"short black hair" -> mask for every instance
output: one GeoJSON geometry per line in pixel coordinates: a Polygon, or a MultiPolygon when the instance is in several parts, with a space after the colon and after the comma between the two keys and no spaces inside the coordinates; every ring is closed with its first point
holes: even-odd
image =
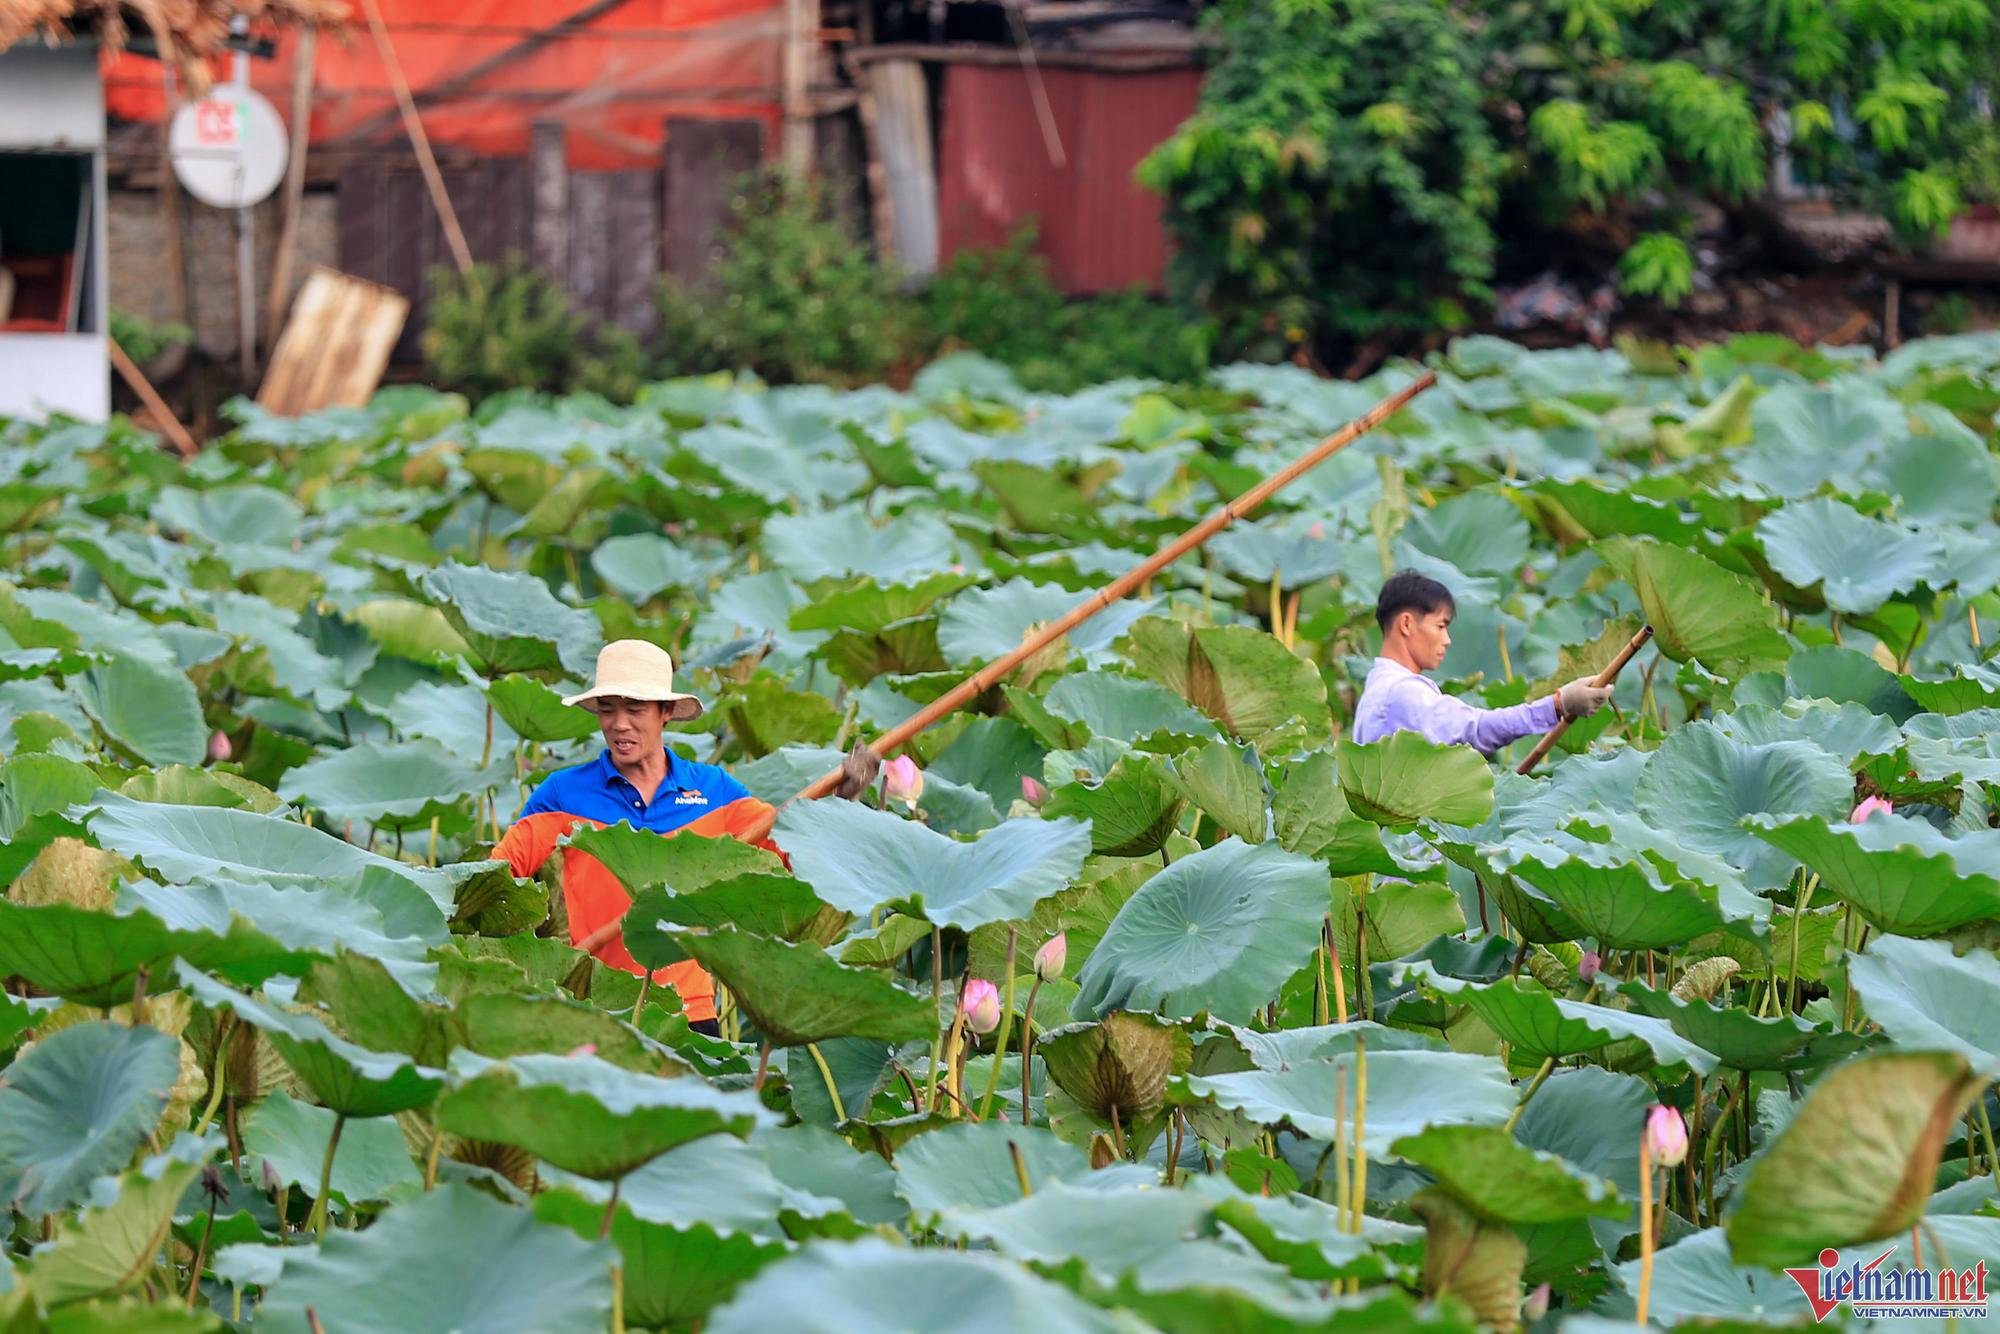
{"type": "Polygon", "coordinates": [[[1386,631],[1397,615],[1406,610],[1413,610],[1422,615],[1429,615],[1444,609],[1455,610],[1455,600],[1450,590],[1442,583],[1409,567],[1396,572],[1385,581],[1378,596],[1376,618],[1380,628],[1386,631]]]}

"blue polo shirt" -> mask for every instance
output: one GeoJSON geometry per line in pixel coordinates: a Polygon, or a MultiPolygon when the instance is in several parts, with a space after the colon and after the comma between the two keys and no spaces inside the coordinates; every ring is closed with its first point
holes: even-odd
{"type": "Polygon", "coordinates": [[[642,800],[637,789],[616,769],[606,749],[595,760],[553,772],[536,788],[520,812],[520,818],[551,811],[587,818],[608,825],[621,821],[656,832],[671,831],[750,794],[747,788],[720,767],[686,760],[667,749],[668,772],[650,803],[642,800]]]}

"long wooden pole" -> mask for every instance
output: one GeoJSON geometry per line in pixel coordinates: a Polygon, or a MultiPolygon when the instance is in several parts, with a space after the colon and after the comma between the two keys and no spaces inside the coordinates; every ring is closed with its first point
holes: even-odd
{"type": "MultiPolygon", "coordinates": [[[[1102,610],[1136,590],[1154,576],[1234,522],[1254,512],[1272,496],[1360,436],[1376,428],[1436,382],[1436,373],[1428,371],[1325,439],[1295,461],[1212,513],[1127,573],[1096,590],[1059,619],[1026,636],[1022,644],[991,663],[870,744],[875,754],[885,756],[942,718],[976,698],[1033,656],[1102,610]]],[[[837,766],[783,803],[821,798],[837,787],[843,772],[837,766]]],[[[618,935],[624,914],[577,941],[577,948],[588,954],[618,935]]],[[[768,836],[777,811],[736,835],[745,842],[756,842],[768,836]]]]}
{"type": "Polygon", "coordinates": [[[115,338],[106,337],[107,351],[114,367],[159,422],[162,431],[184,458],[193,458],[199,451],[199,446],[140,369],[132,360],[115,338]]]}
{"type": "Polygon", "coordinates": [[[316,73],[317,29],[308,26],[300,32],[294,55],[293,82],[291,104],[290,153],[284,185],[282,226],[273,263],[266,305],[266,354],[277,341],[289,302],[297,234],[301,223],[305,174],[309,149],[309,126],[316,73]]]}
{"type": "Polygon", "coordinates": [[[452,204],[420,117],[376,0],[363,0],[363,6],[373,39],[385,67],[409,137],[416,152],[421,170],[459,271],[464,274],[473,267],[472,255],[452,204]]]}
{"type": "MultiPolygon", "coordinates": [[[[1652,637],[1653,629],[1650,625],[1643,625],[1618,654],[1593,680],[1594,686],[1603,687],[1611,685],[1636,653],[1652,637]]],[[[1516,768],[1517,774],[1526,775],[1544,758],[1570,726],[1572,720],[1563,719],[1545,734],[1530,753],[1516,768]]]]}

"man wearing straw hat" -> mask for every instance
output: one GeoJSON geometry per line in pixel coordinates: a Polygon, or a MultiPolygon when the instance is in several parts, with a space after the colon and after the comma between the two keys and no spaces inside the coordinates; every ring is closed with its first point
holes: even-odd
{"type": "MultiPolygon", "coordinates": [[[[596,714],[606,747],[596,759],[551,773],[535,790],[494,852],[520,876],[535,875],[555,851],[559,840],[576,827],[599,828],[621,822],[662,835],[735,836],[760,824],[772,811],[722,768],[680,758],[664,744],[665,725],[700,717],[704,706],[695,696],[675,690],[671,655],[651,642],[627,639],[608,643],[599,654],[591,688],[562,700],[596,714]]],[[[631,904],[625,888],[595,857],[568,847],[561,863],[561,888],[571,942],[577,944],[617,921],[631,904]]],[[[712,979],[690,960],[657,970],[655,980],[675,988],[690,1022],[712,1032],[716,1013],[712,979]]],[[[601,961],[634,974],[644,973],[615,932],[593,951],[601,961]]],[[[766,838],[760,845],[778,851],[766,838]]]]}

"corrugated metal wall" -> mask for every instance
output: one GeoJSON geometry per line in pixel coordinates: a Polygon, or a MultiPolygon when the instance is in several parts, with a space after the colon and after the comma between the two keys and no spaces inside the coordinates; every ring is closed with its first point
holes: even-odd
{"type": "Polygon", "coordinates": [[[1201,74],[1193,68],[1129,72],[1045,67],[1043,77],[1066,160],[1064,167],[1053,165],[1039,124],[1028,79],[1019,67],[946,65],[940,101],[939,218],[942,255],[947,259],[960,248],[1001,245],[1031,216],[1038,222],[1039,245],[1060,288],[1075,295],[1140,286],[1158,290],[1169,253],[1159,199],[1133,181],[1133,168],[1195,109],[1201,74]]]}

